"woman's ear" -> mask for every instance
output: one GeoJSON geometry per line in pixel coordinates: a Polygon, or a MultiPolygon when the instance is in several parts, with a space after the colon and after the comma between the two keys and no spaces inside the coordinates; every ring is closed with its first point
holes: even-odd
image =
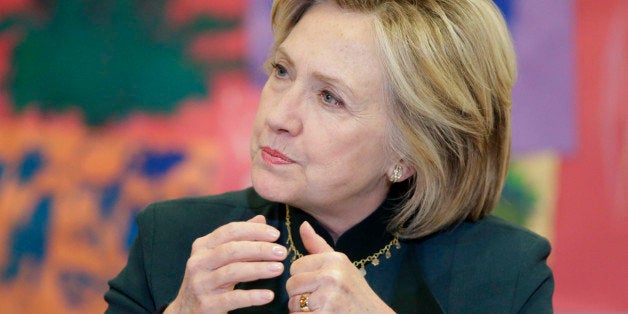
{"type": "Polygon", "coordinates": [[[415,167],[409,163],[402,160],[402,167],[404,170],[404,174],[401,178],[401,179],[399,180],[404,181],[411,177],[415,175],[416,173],[415,167]]]}

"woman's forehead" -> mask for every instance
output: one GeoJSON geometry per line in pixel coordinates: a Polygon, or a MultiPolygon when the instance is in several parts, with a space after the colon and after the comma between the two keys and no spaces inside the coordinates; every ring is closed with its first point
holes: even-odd
{"type": "Polygon", "coordinates": [[[373,16],[345,10],[330,1],[313,6],[307,11],[277,50],[275,57],[285,57],[289,62],[294,63],[297,71],[307,71],[315,77],[339,81],[358,92],[375,88],[380,89],[383,83],[384,72],[373,26],[373,16]]]}

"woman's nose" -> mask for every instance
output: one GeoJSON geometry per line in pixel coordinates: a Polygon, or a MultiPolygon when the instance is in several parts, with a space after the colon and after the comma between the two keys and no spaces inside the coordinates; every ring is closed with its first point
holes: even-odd
{"type": "Polygon", "coordinates": [[[291,136],[295,136],[301,133],[303,128],[303,115],[302,111],[303,107],[303,94],[294,89],[291,89],[277,95],[268,100],[273,103],[267,104],[268,108],[267,116],[266,118],[268,126],[275,132],[280,133],[284,133],[291,136]]]}

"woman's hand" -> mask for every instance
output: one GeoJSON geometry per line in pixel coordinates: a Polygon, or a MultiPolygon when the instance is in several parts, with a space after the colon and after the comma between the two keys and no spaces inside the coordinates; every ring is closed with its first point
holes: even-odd
{"type": "Polygon", "coordinates": [[[370,287],[360,272],[344,254],[334,251],[313,229],[306,221],[300,228],[301,238],[305,247],[310,254],[295,261],[290,268],[291,276],[287,283],[286,288],[290,297],[289,304],[290,313],[307,311],[333,313],[395,313],[392,309],[385,304],[370,287]],[[302,309],[300,304],[307,299],[307,309],[302,309]],[[301,300],[302,296],[308,294],[308,297],[301,300]]]}
{"type": "Polygon", "coordinates": [[[274,296],[273,292],[269,290],[247,290],[233,289],[237,283],[275,277],[283,273],[283,265],[281,261],[288,255],[285,246],[274,243],[279,237],[279,230],[267,225],[264,216],[257,216],[245,222],[235,222],[222,226],[206,236],[199,238],[193,243],[191,255],[187,262],[184,278],[176,299],[168,307],[164,313],[225,313],[231,310],[246,307],[266,304],[273,300],[274,296]]]}

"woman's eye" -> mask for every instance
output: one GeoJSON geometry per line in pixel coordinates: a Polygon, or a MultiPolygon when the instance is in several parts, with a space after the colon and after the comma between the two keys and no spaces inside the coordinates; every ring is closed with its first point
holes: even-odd
{"type": "Polygon", "coordinates": [[[271,65],[273,69],[276,76],[280,78],[286,77],[288,74],[287,70],[284,66],[277,63],[272,63],[271,65]]]}
{"type": "Polygon", "coordinates": [[[342,106],[343,104],[343,102],[328,91],[324,90],[323,90],[320,95],[321,95],[323,101],[328,104],[336,106],[342,106]]]}

